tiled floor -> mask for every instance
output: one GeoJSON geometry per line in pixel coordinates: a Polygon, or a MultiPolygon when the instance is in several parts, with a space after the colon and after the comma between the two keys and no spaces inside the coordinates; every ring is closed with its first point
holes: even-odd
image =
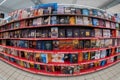
{"type": "Polygon", "coordinates": [[[7,64],[7,63],[2,62],[4,61],[0,61],[0,80],[120,80],[120,63],[116,63],[118,64],[112,66],[108,68],[97,72],[84,75],[71,77],[53,77],[41,75],[38,75],[23,71],[12,66],[7,64]]]}

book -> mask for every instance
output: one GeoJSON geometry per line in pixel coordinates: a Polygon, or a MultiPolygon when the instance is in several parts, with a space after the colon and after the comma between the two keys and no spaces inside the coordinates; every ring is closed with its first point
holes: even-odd
{"type": "Polygon", "coordinates": [[[46,72],[54,72],[54,66],[51,66],[47,65],[46,68],[46,72]]]}
{"type": "Polygon", "coordinates": [[[36,29],[36,38],[41,38],[42,36],[42,30],[40,29],[36,29]]]}
{"type": "Polygon", "coordinates": [[[105,27],[105,21],[100,19],[99,20],[99,26],[101,27],[105,27]]]}
{"type": "Polygon", "coordinates": [[[74,30],[73,28],[73,37],[79,37],[80,36],[80,32],[79,28],[75,28],[74,30]]]}
{"type": "Polygon", "coordinates": [[[46,16],[46,18],[44,15],[43,21],[43,25],[49,25],[50,23],[50,16],[46,16]]]}
{"type": "Polygon", "coordinates": [[[37,19],[33,19],[33,26],[37,26],[37,19]]]}
{"type": "Polygon", "coordinates": [[[92,22],[93,26],[98,26],[99,24],[98,20],[99,22],[99,20],[95,18],[92,18],[92,22]]]}
{"type": "Polygon", "coordinates": [[[60,28],[58,34],[59,32],[59,38],[63,38],[66,37],[65,33],[65,29],[64,28],[60,28]]]}
{"type": "Polygon", "coordinates": [[[98,10],[96,9],[92,9],[92,15],[94,16],[98,16],[98,10]]]}
{"type": "Polygon", "coordinates": [[[84,40],[79,40],[79,49],[84,49],[84,40]]]}
{"type": "Polygon", "coordinates": [[[51,62],[60,63],[64,63],[64,54],[52,54],[51,60],[52,58],[51,62]]]}
{"type": "Polygon", "coordinates": [[[74,54],[71,54],[70,57],[70,63],[78,63],[78,53],[74,54]]]}
{"type": "Polygon", "coordinates": [[[108,21],[105,22],[105,27],[108,28],[110,28],[110,22],[108,21]]]}
{"type": "Polygon", "coordinates": [[[51,38],[58,38],[58,27],[52,27],[51,30],[51,38]]]}
{"type": "Polygon", "coordinates": [[[64,6],[58,5],[57,12],[57,14],[64,14],[64,6]]]}
{"type": "Polygon", "coordinates": [[[36,26],[37,25],[40,26],[38,25],[43,25],[43,18],[41,17],[39,18],[37,18],[36,26]]]}
{"type": "Polygon", "coordinates": [[[90,37],[91,35],[91,30],[90,29],[86,29],[85,32],[85,37],[90,37]]]}
{"type": "Polygon", "coordinates": [[[49,33],[48,29],[43,29],[42,32],[42,36],[40,37],[44,38],[48,38],[49,34],[49,33]]]}
{"type": "Polygon", "coordinates": [[[95,58],[95,52],[90,52],[90,60],[94,60],[95,58]]]}
{"type": "Polygon", "coordinates": [[[102,29],[94,29],[95,33],[95,37],[102,37],[102,32],[103,34],[102,29]]]}
{"type": "Polygon", "coordinates": [[[66,29],[66,37],[69,37],[67,38],[72,37],[73,37],[73,31],[70,27],[69,29],[66,29]]]}
{"type": "Polygon", "coordinates": [[[100,41],[100,46],[101,48],[105,47],[105,40],[103,39],[101,40],[100,41]]]}
{"type": "Polygon", "coordinates": [[[73,50],[78,50],[79,48],[79,40],[73,40],[73,50]]]}
{"type": "Polygon", "coordinates": [[[100,54],[101,56],[100,51],[96,51],[95,54],[95,59],[100,59],[100,54]]]}
{"type": "Polygon", "coordinates": [[[112,51],[111,49],[107,49],[106,52],[106,56],[109,57],[111,55],[112,51]]]}
{"type": "Polygon", "coordinates": [[[45,50],[52,50],[52,41],[45,41],[45,50]]]}
{"type": "Polygon", "coordinates": [[[85,37],[85,29],[80,29],[80,37],[85,37]]]}
{"type": "Polygon", "coordinates": [[[89,60],[89,52],[83,52],[83,61],[85,61],[89,60]]]}
{"type": "Polygon", "coordinates": [[[100,55],[101,53],[100,58],[105,58],[106,56],[106,50],[101,50],[100,53],[101,51],[100,55]]]}
{"type": "Polygon", "coordinates": [[[83,8],[85,9],[82,9],[82,14],[85,15],[89,15],[89,10],[87,8],[83,8]]]}
{"type": "Polygon", "coordinates": [[[83,21],[84,25],[89,25],[89,18],[87,17],[83,17],[83,21]]]}
{"type": "Polygon", "coordinates": [[[48,61],[47,54],[42,53],[40,54],[41,58],[41,62],[44,63],[48,63],[48,61]]]}
{"type": "Polygon", "coordinates": [[[36,41],[29,41],[29,48],[36,49],[36,41]]]}
{"type": "Polygon", "coordinates": [[[67,16],[63,19],[65,19],[64,22],[65,20],[64,24],[70,24],[70,18],[71,20],[71,24],[74,20],[74,17],[73,19],[69,16],[67,16]]]}
{"type": "Polygon", "coordinates": [[[30,30],[29,29],[28,37],[31,38],[36,38],[36,30],[34,29],[30,30]]]}
{"type": "Polygon", "coordinates": [[[82,14],[82,12],[80,8],[76,8],[76,14],[82,14]]]}
{"type": "Polygon", "coordinates": [[[74,73],[79,73],[81,68],[81,66],[80,65],[76,65],[75,67],[74,65],[74,73]]]}
{"type": "Polygon", "coordinates": [[[76,8],[72,7],[71,8],[71,14],[75,14],[76,12],[76,8]]]}
{"type": "Polygon", "coordinates": [[[103,60],[100,62],[100,66],[104,66],[106,64],[106,60],[103,60]]]}
{"type": "Polygon", "coordinates": [[[65,7],[64,10],[65,14],[71,14],[71,8],[69,7],[65,7]]]}
{"type": "Polygon", "coordinates": [[[34,57],[34,61],[39,62],[41,62],[41,57],[40,53],[35,53],[34,57]]]}
{"type": "Polygon", "coordinates": [[[38,40],[37,42],[36,40],[36,49],[37,49],[41,50],[42,48],[42,41],[38,40]]]}
{"type": "Polygon", "coordinates": [[[51,19],[51,23],[52,25],[57,24],[58,24],[58,21],[57,16],[52,16],[51,19]]]}
{"type": "Polygon", "coordinates": [[[61,73],[64,74],[73,74],[74,72],[74,66],[62,66],[61,69],[61,73]]]}
{"type": "Polygon", "coordinates": [[[64,61],[65,63],[69,63],[70,62],[70,58],[71,54],[64,54],[64,61]]]}
{"type": "Polygon", "coordinates": [[[45,9],[41,8],[39,9],[38,10],[38,15],[43,15],[43,10],[45,9]]]}
{"type": "Polygon", "coordinates": [[[58,40],[54,40],[52,44],[53,44],[53,50],[59,50],[59,45],[60,45],[58,40]]]}
{"type": "Polygon", "coordinates": [[[76,24],[80,24],[83,25],[83,17],[79,16],[76,16],[76,24]]]}
{"type": "Polygon", "coordinates": [[[84,40],[84,48],[86,49],[90,48],[91,45],[89,44],[91,43],[90,40],[84,40]]]}
{"type": "Polygon", "coordinates": [[[96,40],[94,39],[93,39],[89,42],[91,42],[90,46],[91,44],[91,48],[96,48],[96,40]]]}
{"type": "Polygon", "coordinates": [[[75,17],[73,16],[71,16],[69,20],[69,22],[71,25],[75,24],[75,17]]]}

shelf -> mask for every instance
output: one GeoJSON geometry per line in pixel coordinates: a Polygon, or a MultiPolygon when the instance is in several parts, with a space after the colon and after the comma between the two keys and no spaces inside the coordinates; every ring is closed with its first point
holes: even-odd
{"type": "Polygon", "coordinates": [[[118,23],[118,22],[110,20],[103,18],[95,16],[90,15],[86,16],[88,15],[76,14],[43,14],[45,15],[40,15],[26,18],[15,20],[12,21],[8,23],[0,25],[0,27],[3,26],[16,22],[22,21],[25,20],[37,18],[47,16],[79,16],[88,17],[100,19],[112,22],[117,23],[118,23]]]}
{"type": "Polygon", "coordinates": [[[45,65],[58,66],[73,66],[82,64],[86,64],[95,62],[105,60],[113,57],[116,56],[120,55],[120,53],[117,53],[108,57],[103,58],[99,59],[92,60],[79,62],[77,63],[57,63],[59,62],[53,63],[55,62],[45,63],[37,62],[29,60],[15,56],[13,56],[13,55],[2,52],[0,52],[2,54],[8,56],[12,58],[16,58],[15,59],[27,62],[36,64],[45,65]]]}
{"type": "Polygon", "coordinates": [[[58,73],[54,74],[56,73],[53,74],[52,72],[48,73],[50,72],[38,71],[34,69],[30,69],[22,67],[14,63],[8,61],[2,58],[0,58],[1,60],[13,66],[22,70],[23,70],[33,73],[38,74],[42,74],[52,76],[71,76],[75,75],[73,76],[77,75],[81,75],[86,74],[97,71],[103,69],[104,69],[113,65],[119,62],[120,62],[120,60],[117,61],[106,65],[101,67],[94,68],[83,71],[79,72],[81,73],[71,74],[56,74],[58,73]]]}

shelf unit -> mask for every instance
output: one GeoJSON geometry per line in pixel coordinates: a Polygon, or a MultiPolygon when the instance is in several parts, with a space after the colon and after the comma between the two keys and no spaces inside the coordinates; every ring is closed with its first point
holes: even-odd
{"type": "MultiPolygon", "coordinates": [[[[116,32],[120,30],[116,28],[116,24],[118,24],[120,28],[120,23],[114,20],[111,20],[106,18],[102,18],[98,16],[79,14],[67,14],[69,13],[63,14],[58,14],[60,13],[57,14],[46,14],[29,17],[25,18],[21,18],[16,20],[11,20],[10,22],[0,25],[0,60],[1,60],[13,66],[18,68],[32,73],[45,75],[54,76],[73,76],[85,74],[97,71],[111,66],[119,62],[120,60],[120,37],[119,33],[116,32]],[[69,20],[69,24],[51,24],[51,18],[50,20],[50,24],[33,25],[34,24],[34,20],[38,18],[52,17],[54,16],[59,17],[59,18],[67,16],[67,17],[72,18],[76,19],[76,17],[82,17],[82,21],[84,20],[83,17],[86,17],[91,19],[91,20],[95,19],[104,21],[104,25],[108,24],[105,22],[108,21],[110,26],[108,27],[99,25],[95,26],[94,25],[92,20],[90,24],[86,25],[87,24],[77,24],[74,20],[74,24],[70,24],[69,20]],[[50,33],[50,37],[23,37],[22,32],[23,30],[27,30],[25,34],[29,35],[27,32],[28,29],[31,34],[30,30],[35,30],[37,35],[37,30],[43,30],[48,28],[51,29],[55,27],[57,27],[58,31],[58,35],[59,33],[59,29],[62,28],[66,29],[65,36],[63,37],[59,37],[59,35],[58,36],[56,37],[52,37],[52,30],[50,33]],[[77,37],[74,36],[70,37],[66,36],[67,32],[67,28],[68,30],[70,28],[74,30],[74,28],[81,29],[85,29],[84,33],[88,34],[89,36],[84,35],[77,37]],[[61,49],[60,46],[61,44],[58,45],[59,49],[53,48],[54,47],[53,42],[57,40],[60,44],[60,41],[64,41],[64,44],[69,43],[65,49],[61,49]],[[42,41],[41,44],[43,44],[42,47],[48,44],[44,41],[51,41],[48,46],[52,45],[52,49],[48,49],[44,48],[37,49],[37,41],[42,41]],[[94,36],[91,36],[92,31],[95,31],[95,29],[98,29],[102,31],[100,36],[95,36],[94,32],[94,36]],[[103,30],[109,30],[109,37],[107,33],[106,32],[107,36],[103,36],[103,30]],[[15,36],[15,31],[21,31],[20,35],[17,37],[15,36]],[[19,43],[22,41],[27,41],[27,47],[23,47],[24,43],[19,43]],[[28,20],[29,21],[33,20],[31,25],[26,25],[28,20]],[[33,43],[31,48],[30,40],[31,41],[35,42],[35,47],[33,47],[34,45],[33,43]],[[74,40],[78,41],[77,47],[76,44],[73,44],[74,40]],[[17,26],[17,29],[14,25],[19,22],[19,26],[17,26]],[[59,58],[61,59],[54,61],[53,59],[58,57],[59,58]],[[91,46],[93,40],[95,40],[94,46],[91,46]],[[85,30],[92,30],[89,33],[85,30]],[[83,46],[82,43],[80,45],[80,41],[83,41],[83,46]],[[114,27],[111,26],[112,22],[114,25],[114,27]],[[24,20],[26,24],[23,25],[24,20]],[[85,42],[88,45],[86,46],[85,47],[85,42]],[[80,48],[80,46],[81,45],[84,47],[80,48]],[[11,36],[11,34],[14,34],[14,36],[11,36]],[[66,57],[68,57],[67,60],[66,59],[65,61],[66,57]],[[96,59],[95,55],[96,56],[98,57],[96,59]],[[7,32],[7,36],[6,38],[6,34],[7,32]],[[108,41],[108,43],[106,42],[104,41],[108,41]],[[90,42],[88,43],[85,41],[90,42]],[[53,56],[58,55],[55,57],[53,56]],[[22,44],[22,46],[19,45],[22,44]]],[[[48,31],[46,35],[49,35],[48,31]]],[[[79,33],[80,35],[80,30],[79,33]]],[[[74,33],[73,31],[72,34],[74,33]]]]}

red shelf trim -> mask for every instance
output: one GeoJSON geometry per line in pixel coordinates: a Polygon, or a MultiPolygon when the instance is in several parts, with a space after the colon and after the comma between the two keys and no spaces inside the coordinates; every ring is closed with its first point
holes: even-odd
{"type": "Polygon", "coordinates": [[[104,69],[113,65],[119,62],[120,62],[120,60],[117,61],[109,64],[107,64],[104,66],[95,68],[88,70],[78,73],[74,74],[58,74],[48,73],[43,71],[39,71],[39,73],[37,70],[33,69],[28,69],[20,66],[14,63],[8,61],[2,58],[0,58],[1,60],[13,66],[22,70],[24,70],[32,73],[39,74],[47,75],[52,76],[70,76],[81,75],[93,72],[103,69],[104,69]]]}

